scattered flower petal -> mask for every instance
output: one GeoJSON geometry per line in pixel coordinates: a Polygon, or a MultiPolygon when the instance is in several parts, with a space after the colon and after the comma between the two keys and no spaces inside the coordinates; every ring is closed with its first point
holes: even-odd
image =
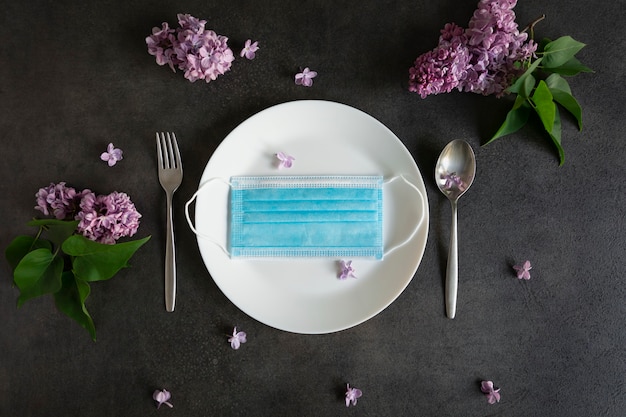
{"type": "Polygon", "coordinates": [[[171,408],[174,406],[168,401],[171,397],[171,393],[164,389],[162,391],[158,390],[156,390],[153,394],[153,399],[158,402],[157,408],[158,410],[163,403],[171,408]]]}
{"type": "Polygon", "coordinates": [[[360,389],[356,388],[351,388],[349,384],[347,384],[347,390],[345,394],[345,399],[346,407],[349,407],[351,403],[354,407],[357,403],[357,399],[361,397],[362,396],[362,392],[360,389]]]}
{"type": "Polygon", "coordinates": [[[298,85],[302,85],[307,87],[311,87],[313,83],[313,78],[317,77],[317,72],[315,71],[311,71],[307,66],[303,71],[295,75],[295,84],[298,85]]]}
{"type": "Polygon", "coordinates": [[[251,60],[255,58],[255,54],[259,49],[258,44],[258,40],[253,43],[249,38],[245,43],[244,47],[241,52],[240,55],[242,57],[248,58],[246,59],[251,60]]]}
{"type": "Polygon", "coordinates": [[[282,152],[278,152],[276,155],[279,161],[278,168],[282,169],[283,168],[290,168],[293,166],[293,162],[295,159],[294,157],[286,154],[282,152]]]}
{"type": "Polygon", "coordinates": [[[500,388],[494,388],[493,381],[481,381],[481,390],[487,398],[489,404],[493,404],[500,401],[500,388]]]}
{"type": "Polygon", "coordinates": [[[351,260],[346,262],[346,261],[341,260],[340,263],[341,270],[340,272],[339,279],[344,280],[350,277],[355,278],[357,278],[355,274],[354,275],[355,270],[352,266],[352,262],[351,260]]]}
{"type": "Polygon", "coordinates": [[[528,280],[531,278],[529,270],[533,268],[532,267],[530,261],[526,260],[522,265],[514,265],[513,267],[517,272],[517,278],[520,279],[528,280]]]}
{"type": "Polygon", "coordinates": [[[242,343],[246,343],[247,339],[247,336],[245,332],[237,332],[237,327],[234,327],[233,334],[229,337],[228,341],[231,345],[231,348],[235,350],[239,349],[239,348],[242,343]]]}
{"type": "Polygon", "coordinates": [[[101,154],[101,160],[108,162],[108,166],[113,166],[119,161],[123,159],[123,150],[114,147],[113,143],[109,143],[108,148],[107,146],[107,151],[101,154]]]}

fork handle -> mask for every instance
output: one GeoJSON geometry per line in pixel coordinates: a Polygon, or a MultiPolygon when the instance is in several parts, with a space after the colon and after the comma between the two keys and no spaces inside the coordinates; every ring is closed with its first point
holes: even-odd
{"type": "Polygon", "coordinates": [[[165,297],[166,311],[173,312],[175,307],[176,291],[176,266],[175,247],[173,221],[172,198],[171,192],[167,194],[167,203],[166,216],[167,220],[166,227],[166,242],[165,265],[165,297]]]}

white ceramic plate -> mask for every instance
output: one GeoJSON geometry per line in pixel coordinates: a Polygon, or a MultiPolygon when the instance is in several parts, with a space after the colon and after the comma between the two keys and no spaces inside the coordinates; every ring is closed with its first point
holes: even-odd
{"type": "Polygon", "coordinates": [[[396,299],[411,281],[421,261],[427,240],[429,217],[424,182],[412,157],[400,140],[383,124],[360,110],[334,102],[306,100],[284,103],[267,109],[249,118],[230,133],[212,155],[203,173],[195,203],[195,225],[200,253],[210,274],[223,293],[240,309],[257,320],[275,328],[296,333],[317,334],[334,332],[355,326],[378,314],[396,299]],[[227,247],[229,189],[225,182],[233,175],[383,175],[386,180],[401,174],[420,191],[423,199],[401,179],[384,185],[384,241],[385,249],[407,242],[385,256],[383,260],[353,259],[357,279],[338,280],[338,259],[317,258],[297,259],[231,259],[212,239],[227,247]],[[275,157],[278,151],[295,157],[293,168],[278,170],[275,157]],[[218,177],[225,181],[213,181],[218,177]]]}

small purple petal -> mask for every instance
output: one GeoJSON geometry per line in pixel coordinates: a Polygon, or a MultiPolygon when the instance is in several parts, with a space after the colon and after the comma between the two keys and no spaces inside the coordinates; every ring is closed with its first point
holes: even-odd
{"type": "Polygon", "coordinates": [[[313,78],[317,77],[317,72],[315,71],[311,71],[307,66],[302,72],[295,75],[295,84],[298,85],[302,85],[307,87],[311,87],[313,83],[313,78]]]}
{"type": "Polygon", "coordinates": [[[107,147],[107,152],[101,153],[100,159],[107,162],[109,166],[113,166],[119,161],[123,159],[123,150],[114,147],[113,143],[109,143],[107,147]]]}
{"type": "Polygon", "coordinates": [[[357,399],[361,397],[362,396],[362,392],[360,389],[356,388],[351,388],[349,384],[347,384],[347,390],[345,394],[345,399],[346,407],[348,407],[352,404],[354,407],[357,403],[357,399]]]}
{"type": "Polygon", "coordinates": [[[352,266],[352,261],[347,261],[341,260],[340,263],[340,272],[339,279],[344,280],[350,277],[355,278],[357,278],[355,274],[354,275],[355,270],[352,266]]]}
{"type": "Polygon", "coordinates": [[[481,384],[481,391],[484,393],[488,393],[494,390],[492,381],[482,381],[481,384]]]}
{"type": "Polygon", "coordinates": [[[500,401],[500,397],[499,390],[494,390],[494,391],[486,395],[488,400],[488,403],[491,404],[495,404],[495,403],[500,401]]]}
{"type": "Polygon", "coordinates": [[[286,168],[290,168],[293,166],[293,162],[295,159],[294,157],[286,154],[282,152],[277,152],[276,156],[279,161],[278,167],[279,169],[286,168]]]}
{"type": "Polygon", "coordinates": [[[167,401],[171,398],[171,393],[164,389],[162,391],[158,390],[156,390],[153,394],[153,399],[158,402],[157,407],[158,410],[163,403],[171,408],[174,406],[172,404],[167,401]]]}
{"type": "Polygon", "coordinates": [[[232,336],[229,337],[228,341],[231,345],[231,348],[235,350],[239,349],[242,343],[246,343],[247,339],[247,336],[245,332],[237,332],[237,328],[235,327],[234,327],[232,336]]]}
{"type": "Polygon", "coordinates": [[[493,381],[481,381],[481,390],[487,398],[489,404],[494,404],[500,401],[500,397],[499,388],[494,388],[493,381]]]}
{"type": "Polygon", "coordinates": [[[529,280],[531,277],[529,272],[532,268],[530,261],[526,260],[522,265],[514,265],[513,268],[517,273],[517,278],[520,279],[529,280]]]}
{"type": "Polygon", "coordinates": [[[259,47],[258,46],[258,42],[255,41],[253,44],[249,38],[245,43],[244,47],[242,50],[240,54],[241,57],[244,57],[250,60],[254,59],[256,51],[258,51],[259,47]]]}

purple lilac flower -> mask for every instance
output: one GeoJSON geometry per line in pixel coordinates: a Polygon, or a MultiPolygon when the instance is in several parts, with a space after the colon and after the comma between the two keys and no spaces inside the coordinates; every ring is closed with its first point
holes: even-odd
{"type": "Polygon", "coordinates": [[[347,390],[345,394],[345,399],[346,407],[348,407],[352,404],[354,407],[357,403],[357,399],[361,397],[362,396],[362,392],[360,389],[351,387],[348,383],[347,386],[347,390]]]}
{"type": "Polygon", "coordinates": [[[178,21],[181,28],[186,31],[197,34],[201,34],[204,32],[206,21],[194,17],[189,14],[177,14],[178,21]]]}
{"type": "Polygon", "coordinates": [[[217,34],[213,31],[205,29],[206,21],[198,19],[188,14],[178,14],[179,29],[170,29],[166,22],[162,23],[162,28],[155,27],[146,39],[149,54],[155,56],[157,64],[162,65],[168,64],[175,73],[177,68],[184,72],[185,78],[192,82],[203,79],[208,83],[229,70],[234,59],[234,54],[227,44],[228,38],[217,34]]]}
{"type": "Polygon", "coordinates": [[[283,152],[279,152],[275,155],[278,160],[278,167],[279,169],[286,168],[290,168],[293,166],[293,162],[295,159],[293,156],[286,154],[283,152]]]}
{"type": "Polygon", "coordinates": [[[352,266],[352,262],[351,260],[346,262],[346,261],[341,260],[340,263],[340,272],[339,279],[344,280],[350,277],[355,278],[357,278],[355,274],[354,275],[355,270],[352,266]]]}
{"type": "Polygon", "coordinates": [[[523,70],[517,63],[530,59],[536,50],[537,44],[532,40],[528,40],[528,34],[519,32],[513,9],[518,0],[480,0],[477,8],[469,22],[467,30],[462,28],[453,23],[446,24],[440,35],[438,47],[419,56],[409,71],[409,91],[418,93],[423,98],[429,95],[449,92],[456,88],[460,91],[500,96],[504,95],[506,89],[523,70]]]}
{"type": "Polygon", "coordinates": [[[519,279],[530,280],[531,277],[529,272],[532,268],[530,261],[526,260],[522,265],[514,265],[513,268],[516,272],[518,280],[519,279]]]}
{"type": "Polygon", "coordinates": [[[107,162],[109,166],[113,166],[119,161],[123,159],[123,150],[114,147],[113,143],[109,143],[108,148],[107,146],[107,151],[101,154],[101,160],[107,162]]]}
{"type": "Polygon", "coordinates": [[[239,56],[244,57],[250,60],[254,59],[256,51],[258,51],[259,47],[258,48],[258,43],[256,40],[253,44],[249,38],[245,43],[244,47],[241,52],[239,56]]]}
{"type": "Polygon", "coordinates": [[[108,195],[96,195],[89,191],[84,194],[80,203],[80,211],[75,218],[79,221],[78,230],[81,234],[89,239],[100,243],[113,244],[121,237],[132,236],[137,232],[139,226],[141,215],[136,209],[130,198],[126,193],[114,192],[108,195]]]}
{"type": "Polygon", "coordinates": [[[310,70],[307,66],[303,71],[295,75],[295,84],[298,85],[302,85],[307,87],[311,87],[313,83],[313,78],[317,77],[317,73],[318,72],[310,70]]]}
{"type": "Polygon", "coordinates": [[[164,389],[162,390],[163,391],[159,390],[154,391],[153,395],[153,399],[158,402],[157,407],[158,410],[163,403],[171,408],[174,406],[168,401],[171,397],[171,393],[164,389]]]}
{"type": "Polygon", "coordinates": [[[161,28],[155,27],[152,30],[152,34],[145,39],[148,46],[148,53],[156,57],[156,61],[158,65],[164,65],[168,64],[173,71],[175,71],[174,65],[174,61],[172,58],[173,49],[172,48],[175,37],[171,34],[175,31],[170,28],[167,22],[163,22],[161,28]]]}
{"type": "Polygon", "coordinates": [[[481,390],[487,398],[489,404],[494,404],[500,401],[500,397],[499,388],[494,388],[493,381],[481,381],[481,390]]]}
{"type": "Polygon", "coordinates": [[[454,24],[447,24],[441,32],[440,43],[435,49],[418,57],[413,67],[409,69],[410,77],[409,90],[420,94],[423,99],[428,95],[449,92],[458,87],[461,80],[465,77],[470,58],[470,54],[463,35],[463,29],[454,24]]]}
{"type": "Polygon", "coordinates": [[[228,341],[231,345],[231,348],[235,350],[239,349],[239,348],[242,343],[246,343],[247,339],[247,336],[245,332],[239,332],[237,331],[237,327],[234,327],[232,336],[229,337],[228,341]]]}
{"type": "Polygon", "coordinates": [[[90,192],[88,189],[78,193],[73,187],[67,187],[65,182],[61,182],[57,184],[52,183],[47,187],[39,189],[35,196],[37,203],[35,209],[40,211],[45,215],[54,215],[56,219],[62,220],[68,218],[73,218],[79,206],[82,197],[84,193],[90,192]]]}

